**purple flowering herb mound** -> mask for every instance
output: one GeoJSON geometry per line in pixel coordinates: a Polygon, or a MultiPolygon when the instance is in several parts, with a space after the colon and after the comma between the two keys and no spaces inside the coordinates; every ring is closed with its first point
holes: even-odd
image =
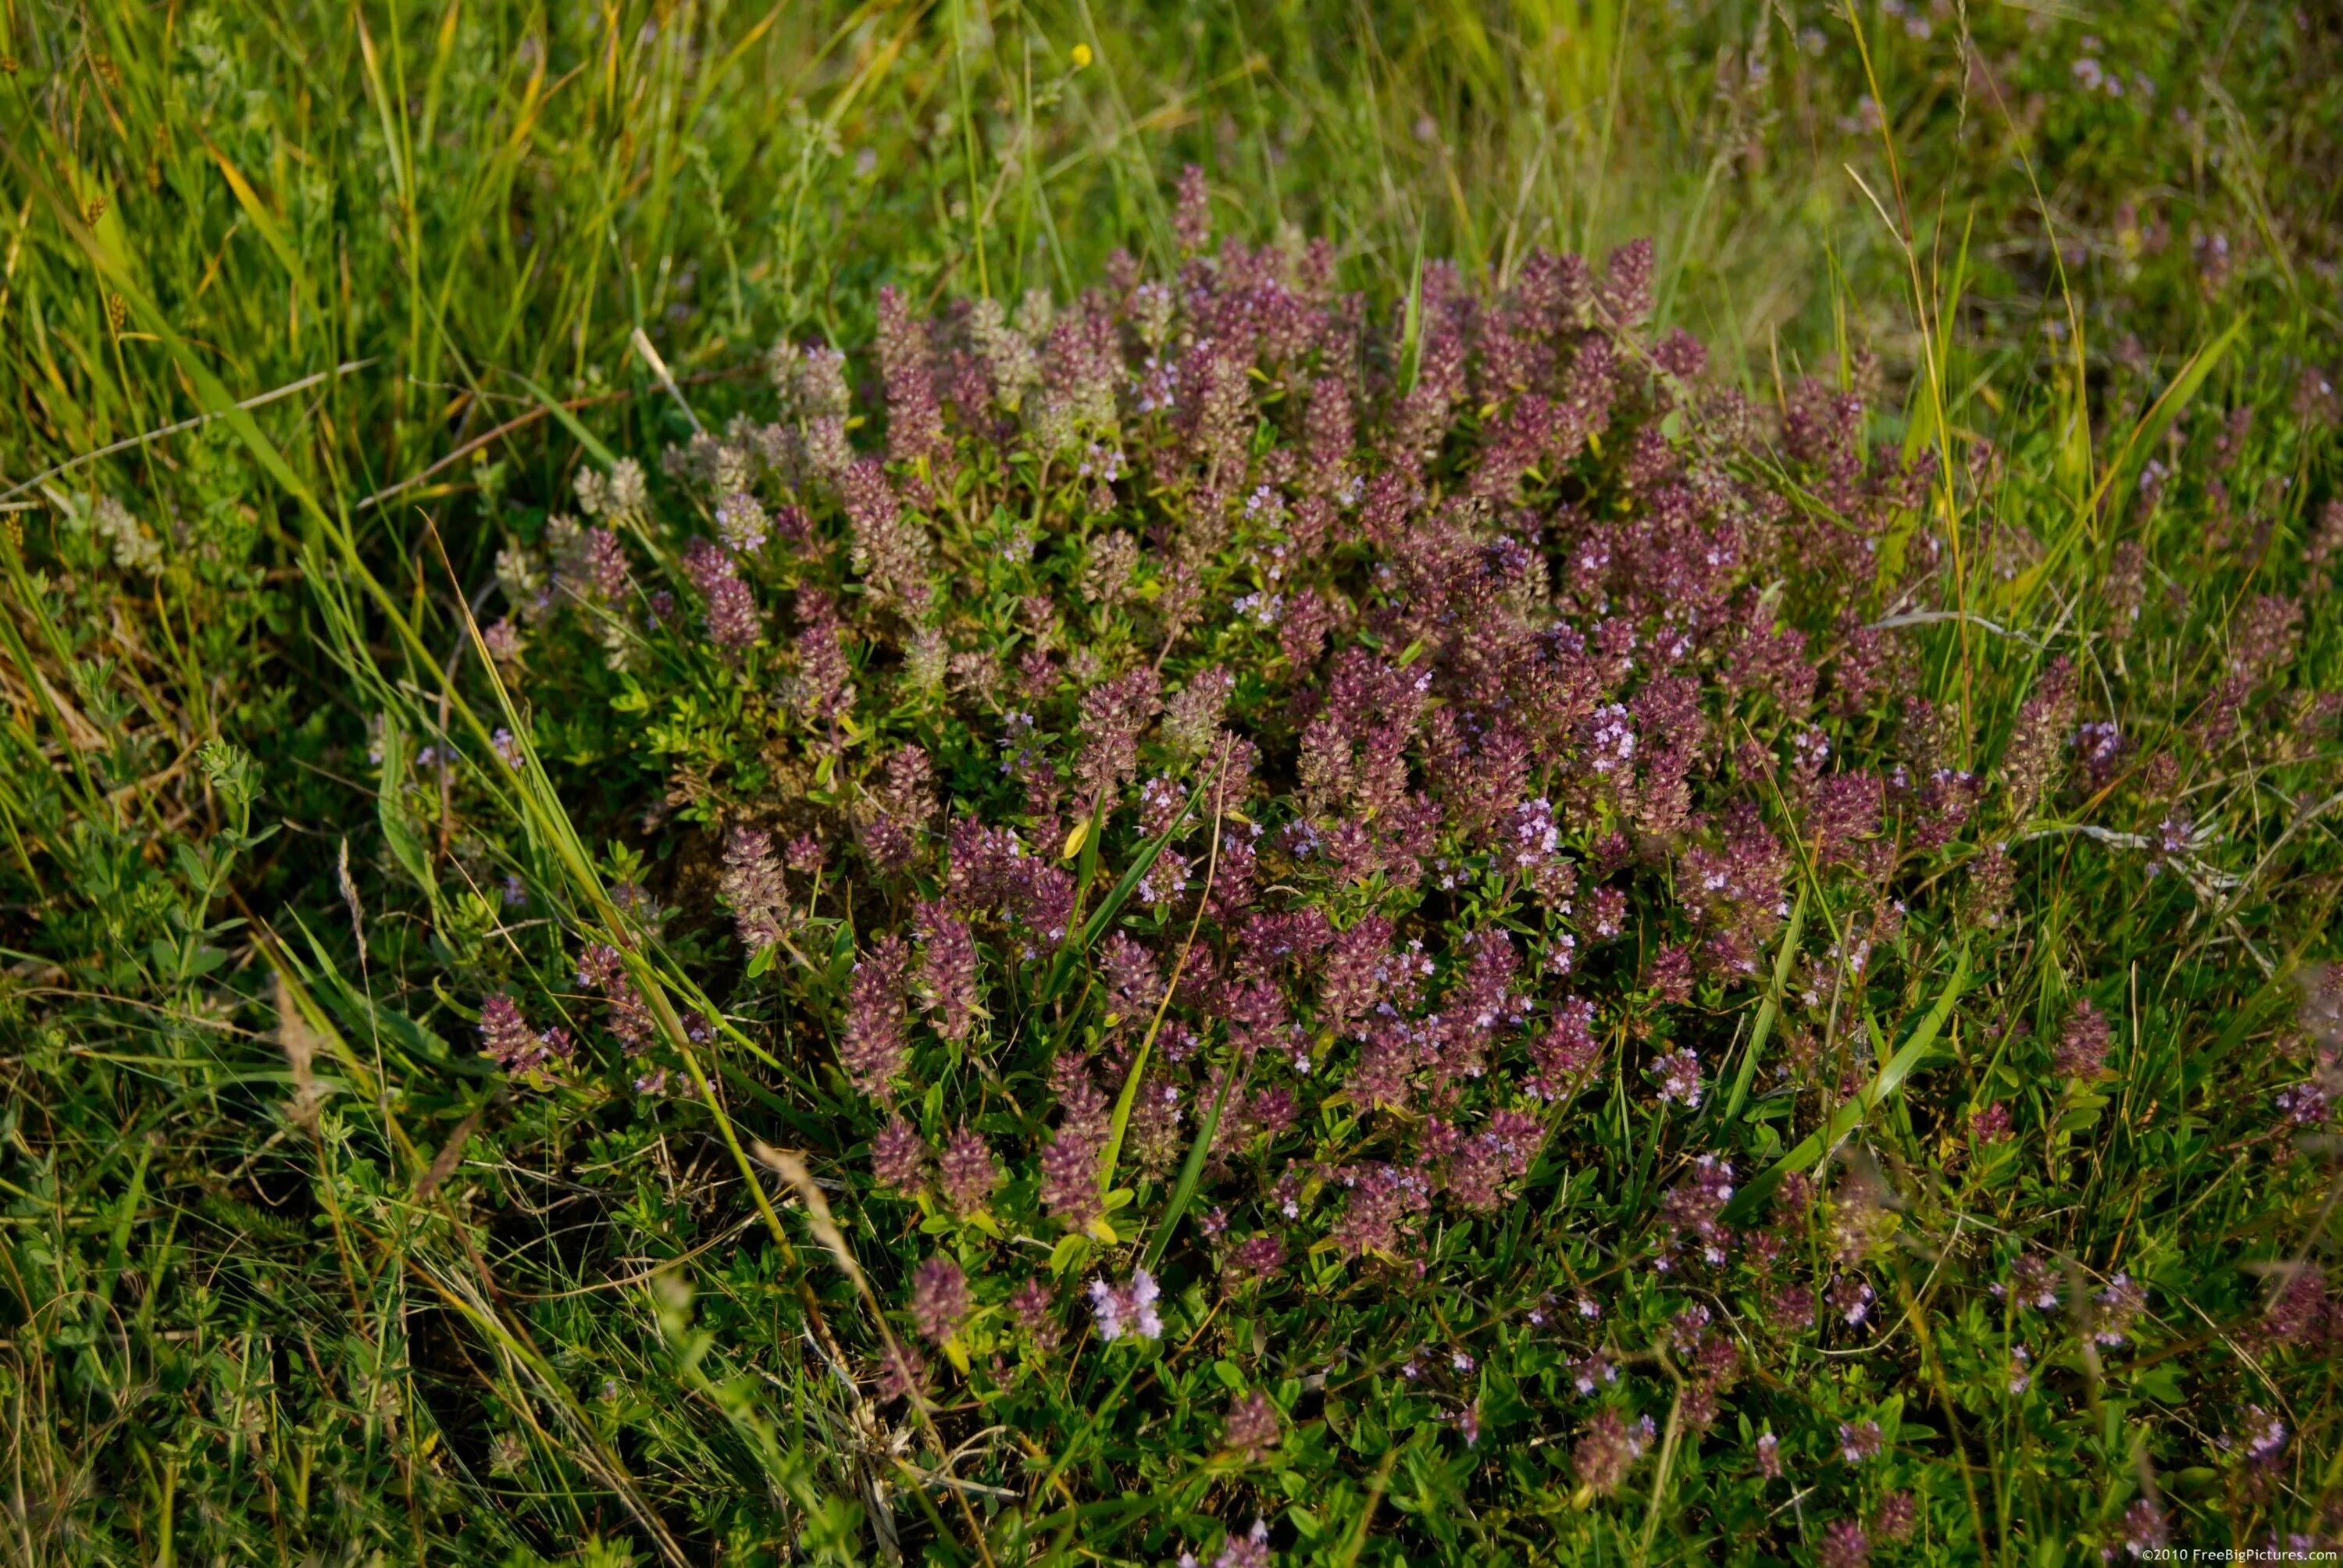
{"type": "Polygon", "coordinates": [[[2298,1408],[2343,1322],[2318,1251],[2286,1253],[2323,1187],[2343,993],[2306,963],[2332,839],[2288,825],[2335,787],[2321,552],[2227,510],[2223,446],[2045,554],[2001,453],[1884,441],[1861,363],[1758,404],[1713,377],[1691,337],[1654,329],[1651,246],[1589,262],[1539,251],[1486,288],[1436,263],[1399,303],[1340,292],[1331,249],[1212,248],[1192,180],[1170,276],[1123,263],[1075,300],[954,301],[931,318],[883,291],[875,345],[779,344],[770,407],[639,465],[581,471],[571,507],[505,551],[485,647],[578,841],[613,843],[605,879],[531,886],[538,966],[485,960],[479,1047],[512,1077],[514,1145],[656,1127],[760,1180],[749,1141],[800,1147],[845,1230],[829,1241],[723,1188],[693,1230],[739,1238],[695,1265],[823,1358],[795,1395],[841,1433],[975,1488],[890,1528],[1014,1561],[1096,1499],[1146,1497],[1146,1512],[1082,1516],[1086,1543],[1153,1560],[1257,1562],[1371,1537],[1414,1560],[1478,1561],[1672,1533],[1824,1563],[2027,1550],[2048,1518],[2107,1549],[2153,1544],[2239,1509],[2299,1513],[2298,1408]],[[2214,1146],[2236,1189],[2137,1185],[2128,1213],[2097,1198],[2110,1161],[2183,1168],[2214,1146]],[[2122,1473],[2167,1477],[2127,1508],[2103,1508],[2087,1450],[2122,1473]]]}

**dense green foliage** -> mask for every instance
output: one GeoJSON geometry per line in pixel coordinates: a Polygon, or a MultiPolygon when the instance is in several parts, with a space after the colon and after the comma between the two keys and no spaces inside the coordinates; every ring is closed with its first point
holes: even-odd
{"type": "Polygon", "coordinates": [[[2335,1137],[2338,603],[2343,30],[2315,8],[2157,5],[2090,17],[1943,5],[915,5],[81,9],[33,0],[0,35],[0,1381],[9,1556],[29,1561],[1248,1560],[1256,1517],[1278,1561],[2064,1561],[2147,1544],[2334,1546],[2343,1529],[2335,1137]]]}

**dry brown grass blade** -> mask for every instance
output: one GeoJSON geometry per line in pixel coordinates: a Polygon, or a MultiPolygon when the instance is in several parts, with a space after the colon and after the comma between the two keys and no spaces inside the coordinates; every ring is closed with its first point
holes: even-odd
{"type": "Polygon", "coordinates": [[[443,1145],[428,1168],[417,1181],[415,1189],[417,1198],[427,1198],[436,1191],[458,1167],[464,1149],[481,1122],[484,1108],[477,1108],[465,1117],[443,1145]]]}
{"type": "Polygon", "coordinates": [[[814,1236],[831,1253],[874,1315],[880,1315],[880,1308],[861,1269],[835,1222],[826,1198],[800,1158],[793,1151],[779,1150],[759,1139],[750,1145],[758,1159],[788,1181],[805,1207],[814,1236]]]}
{"type": "Polygon", "coordinates": [[[314,1128],[317,1108],[325,1094],[316,1078],[314,1065],[321,1042],[295,1000],[282,971],[275,975],[275,1003],[278,1019],[277,1040],[288,1063],[294,1081],[293,1113],[305,1127],[314,1128]]]}

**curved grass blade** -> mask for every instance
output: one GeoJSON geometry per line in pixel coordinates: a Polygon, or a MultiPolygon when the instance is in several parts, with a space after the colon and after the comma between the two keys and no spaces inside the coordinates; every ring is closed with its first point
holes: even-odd
{"type": "MultiPolygon", "coordinates": [[[[1071,931],[1060,949],[1036,1000],[1042,1005],[1059,996],[1071,977],[1075,964],[1104,931],[1127,901],[1137,884],[1180,830],[1199,802],[1211,780],[1202,779],[1163,834],[1147,842],[1100,905],[1080,927],[1071,931]]],[[[1090,853],[1097,842],[1101,831],[1095,826],[1083,850],[1090,853]]]]}
{"type": "Polygon", "coordinates": [[[1965,945],[1959,952],[1954,975],[1931,1009],[1902,1047],[1885,1062],[1873,1082],[1835,1110],[1827,1121],[1778,1161],[1743,1188],[1727,1206],[1723,1218],[1729,1224],[1743,1224],[1757,1211],[1788,1173],[1815,1165],[1862,1123],[1871,1111],[1889,1100],[1931,1052],[1969,978],[1969,954],[1965,945]]]}
{"type": "Polygon", "coordinates": [[[1723,1125],[1729,1128],[1738,1118],[1745,1103],[1757,1064],[1779,1013],[1781,999],[1803,930],[1808,890],[1802,886],[1776,958],[1771,987],[1759,1010],[1749,1043],[1723,1116],[1723,1125]]]}
{"type": "Polygon", "coordinates": [[[1143,1265],[1151,1270],[1156,1268],[1200,1182],[1202,1168],[1229,1101],[1240,1080],[1232,1062],[1232,1070],[1225,1074],[1209,1112],[1200,1125],[1164,1210],[1143,1252],[1143,1265]]]}

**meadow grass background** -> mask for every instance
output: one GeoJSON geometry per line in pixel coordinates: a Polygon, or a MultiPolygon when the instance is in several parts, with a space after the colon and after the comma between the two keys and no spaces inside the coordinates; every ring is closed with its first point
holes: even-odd
{"type": "MultiPolygon", "coordinates": [[[[2166,460],[2251,441],[2230,491],[2265,529],[2299,539],[2334,487],[2338,260],[2343,255],[2343,23],[2328,8],[2269,5],[1349,4],[517,5],[130,6],[7,0],[0,46],[0,528],[6,531],[0,760],[0,1444],[10,1561],[537,1561],[625,1562],[655,1550],[618,1493],[651,1494],[701,1558],[877,1553],[864,1471],[780,1312],[732,1313],[719,1360],[772,1368],[754,1396],[693,1378],[686,1308],[564,1274],[555,1178],[488,1160],[461,1221],[405,1200],[385,1076],[345,1083],[325,1127],[285,1108],[307,1091],[279,1040],[291,985],[364,973],[381,1030],[433,1015],[450,935],[494,910],[421,907],[363,773],[367,719],[353,649],[459,651],[454,598],[488,584],[503,506],[566,497],[585,439],[646,455],[688,433],[638,334],[710,418],[759,405],[762,350],[783,333],[865,343],[881,282],[917,299],[1081,289],[1118,249],[1172,261],[1172,177],[1200,165],[1224,233],[1331,237],[1346,284],[1403,299],[1424,257],[1506,278],[1538,244],[1599,254],[1638,235],[1656,240],[1658,317],[1690,327],[1761,403],[1805,373],[1864,381],[1882,439],[1936,440],[1923,407],[2000,449],[2010,539],[2099,538],[2103,481],[2138,479],[2158,392],[2183,387],[2166,460]],[[168,555],[155,575],[91,570],[96,498],[116,496],[168,555]],[[740,1493],[726,1469],[749,1430],[770,1460],[768,1495],[740,1493]],[[491,1299],[482,1252],[528,1267],[531,1299],[491,1299]],[[370,940],[362,955],[340,887],[345,855],[370,940]]],[[[2334,1203],[2229,1177],[2236,1141],[2113,1146],[2080,1201],[2190,1250],[2190,1217],[2297,1257],[2331,1245],[2334,1203]]],[[[2136,1412],[2110,1396],[2093,1432],[1984,1454],[2007,1528],[1943,1551],[2051,1563],[2091,1553],[2134,1487],[2136,1412]]],[[[2187,1514],[2205,1544],[2324,1527],[2343,1479],[2333,1373],[2292,1413],[2298,1467],[2277,1495],[2207,1493],[2187,1514]]],[[[2294,965],[2325,955],[2333,874],[2320,861],[2257,933],[2279,963],[2238,1030],[2268,1030],[2294,965]]],[[[1462,1559],[1573,1552],[1567,1521],[1442,1537],[1462,1559]]],[[[1389,1482],[1390,1516],[1419,1522],[1462,1505],[1413,1460],[1389,1482]]],[[[437,1145],[478,1103],[417,1093],[403,1112],[437,1145]]],[[[899,1496],[914,1552],[954,1553],[952,1528],[899,1496]]],[[[2054,944],[2077,901],[2053,885],[2027,907],[2054,944]]],[[[1713,1549],[1670,1525],[1642,1539],[1656,1560],[1713,1549]]],[[[1357,1561],[1400,1560],[1379,1534],[1349,1545],[1357,1561]]]]}

